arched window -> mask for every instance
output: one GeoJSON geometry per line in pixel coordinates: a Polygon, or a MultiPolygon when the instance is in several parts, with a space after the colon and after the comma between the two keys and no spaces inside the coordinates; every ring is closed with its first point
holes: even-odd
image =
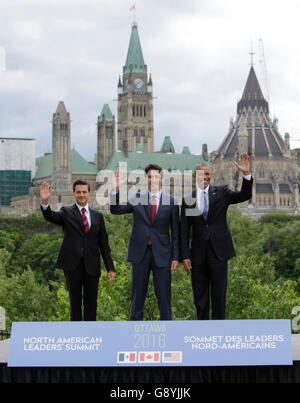
{"type": "Polygon", "coordinates": [[[265,166],[261,165],[259,167],[259,173],[258,171],[259,175],[259,178],[264,178],[265,176],[264,167],[265,166]]]}
{"type": "Polygon", "coordinates": [[[146,105],[144,105],[144,116],[145,118],[147,114],[146,113],[146,105]]]}
{"type": "Polygon", "coordinates": [[[133,104],[132,107],[132,115],[135,116],[135,104],[133,104]]]}

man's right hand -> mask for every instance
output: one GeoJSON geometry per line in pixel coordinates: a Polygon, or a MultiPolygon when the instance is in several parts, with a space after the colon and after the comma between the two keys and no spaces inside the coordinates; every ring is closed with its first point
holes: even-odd
{"type": "Polygon", "coordinates": [[[192,266],[191,261],[190,259],[187,259],[183,260],[183,263],[185,271],[189,274],[191,274],[192,270],[192,266]]]}
{"type": "Polygon", "coordinates": [[[43,205],[47,205],[50,197],[53,192],[53,190],[50,190],[49,184],[45,182],[44,181],[40,187],[40,195],[41,201],[43,205]]]}

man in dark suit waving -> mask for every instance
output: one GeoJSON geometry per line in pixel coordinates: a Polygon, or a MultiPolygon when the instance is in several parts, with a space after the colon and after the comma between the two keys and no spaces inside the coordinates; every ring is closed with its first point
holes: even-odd
{"type": "Polygon", "coordinates": [[[108,273],[108,282],[114,281],[115,270],[111,254],[104,219],[101,213],[89,207],[88,202],[90,194],[90,188],[88,182],[77,180],[73,186],[73,190],[76,203],[69,207],[63,207],[57,212],[52,211],[48,203],[53,190],[50,190],[49,185],[45,181],[40,187],[41,210],[45,219],[50,222],[59,225],[63,227],[64,237],[59,254],[56,267],[64,271],[70,298],[70,313],[71,321],[78,321],[82,320],[82,301],[84,309],[84,321],[96,321],[96,316],[98,287],[100,275],[100,250],[108,273]],[[83,292],[83,302],[82,299],[82,290],[83,292]]]}
{"type": "Polygon", "coordinates": [[[127,180],[127,176],[120,179],[120,171],[116,172],[113,185],[114,191],[111,195],[110,210],[112,214],[123,214],[132,213],[134,220],[128,249],[127,260],[132,263],[132,295],[130,320],[143,320],[143,311],[150,273],[152,269],[155,291],[159,308],[161,320],[168,320],[172,319],[171,308],[171,271],[178,269],[179,259],[179,209],[174,198],[161,191],[162,183],[162,168],[155,164],[150,164],[145,169],[148,191],[143,193],[138,193],[130,200],[122,204],[119,199],[119,185],[127,180]],[[172,229],[172,242],[170,242],[169,229],[172,229]]]}
{"type": "Polygon", "coordinates": [[[212,173],[209,167],[200,164],[195,168],[194,176],[196,183],[196,188],[191,195],[184,197],[181,210],[181,250],[184,267],[187,273],[191,273],[193,294],[197,313],[197,319],[209,320],[210,292],[212,303],[212,319],[225,319],[227,279],[227,261],[235,255],[233,244],[226,220],[226,215],[229,205],[246,201],[252,197],[252,178],[250,172],[250,159],[247,153],[242,153],[241,158],[241,165],[236,163],[237,167],[244,175],[241,191],[232,191],[226,186],[210,186],[212,173]],[[189,243],[191,229],[192,233],[191,250],[189,243]]]}

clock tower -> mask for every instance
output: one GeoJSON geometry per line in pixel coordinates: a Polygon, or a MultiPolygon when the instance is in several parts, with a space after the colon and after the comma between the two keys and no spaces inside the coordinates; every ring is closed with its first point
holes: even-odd
{"type": "Polygon", "coordinates": [[[153,115],[152,90],[152,81],[151,74],[148,78],[147,67],[144,61],[136,23],[133,23],[129,46],[125,65],[123,68],[123,76],[119,78],[118,87],[118,149],[127,154],[136,151],[137,144],[142,144],[145,152],[154,152],[154,146],[153,115]]]}

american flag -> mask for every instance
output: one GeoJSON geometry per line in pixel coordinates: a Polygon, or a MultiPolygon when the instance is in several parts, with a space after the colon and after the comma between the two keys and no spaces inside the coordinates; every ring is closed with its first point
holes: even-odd
{"type": "Polygon", "coordinates": [[[165,363],[171,362],[174,363],[181,363],[182,361],[182,351],[166,351],[168,352],[163,352],[163,357],[162,362],[165,363]]]}

